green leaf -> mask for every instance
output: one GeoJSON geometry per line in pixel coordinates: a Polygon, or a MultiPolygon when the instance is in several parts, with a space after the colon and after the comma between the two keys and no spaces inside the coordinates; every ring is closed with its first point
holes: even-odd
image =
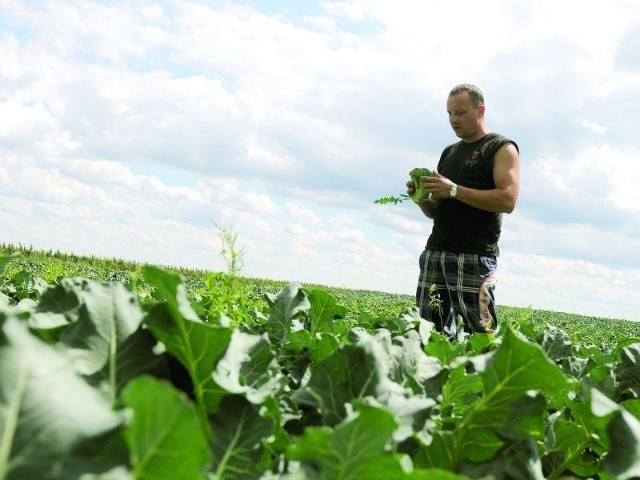
{"type": "Polygon", "coordinates": [[[568,382],[565,376],[555,363],[550,360],[539,346],[528,341],[515,333],[512,329],[508,328],[500,346],[490,362],[486,371],[481,374],[485,387],[485,392],[488,401],[497,403],[511,401],[531,389],[540,391],[550,396],[560,392],[565,392],[568,387],[568,382]]]}
{"type": "Polygon", "coordinates": [[[394,196],[389,196],[381,197],[373,201],[377,204],[382,204],[382,205],[391,203],[396,204],[401,203],[411,198],[411,197],[405,194],[400,194],[398,197],[394,196]]]}
{"type": "Polygon", "coordinates": [[[615,369],[615,375],[620,384],[620,388],[623,390],[627,389],[632,392],[635,398],[640,397],[640,343],[635,343],[623,348],[620,352],[620,362],[615,369]]]}
{"type": "Polygon", "coordinates": [[[458,427],[458,440],[456,452],[463,458],[476,462],[482,462],[491,458],[505,443],[504,437],[520,438],[527,436],[542,439],[544,434],[543,422],[546,403],[544,399],[533,392],[544,392],[551,396],[567,391],[568,385],[567,379],[561,371],[545,354],[541,347],[525,340],[515,333],[511,328],[507,327],[500,346],[494,355],[490,356],[485,371],[480,373],[484,386],[483,396],[467,413],[458,427]]]}
{"type": "Polygon", "coordinates": [[[609,451],[604,461],[605,470],[619,480],[636,479],[640,476],[640,421],[621,407],[619,410],[614,413],[607,427],[607,432],[610,439],[610,446],[609,451]]]}
{"type": "Polygon", "coordinates": [[[15,252],[9,255],[4,255],[0,256],[0,274],[3,274],[6,267],[9,263],[15,260],[19,257],[19,253],[15,252]]]}
{"type": "Polygon", "coordinates": [[[214,435],[213,449],[215,478],[230,480],[250,480],[259,478],[265,470],[265,466],[260,464],[264,449],[263,443],[274,435],[275,426],[272,420],[262,417],[259,413],[260,407],[252,404],[240,396],[228,396],[222,401],[220,412],[211,418],[214,435]]]}
{"type": "Polygon", "coordinates": [[[516,441],[511,442],[499,451],[497,455],[484,463],[462,463],[456,471],[471,478],[485,478],[535,480],[545,480],[539,455],[536,443],[532,438],[523,438],[516,441]]]}
{"type": "MultiPolygon", "coordinates": [[[[29,325],[42,336],[42,331],[57,330],[64,330],[61,328],[78,321],[80,315],[80,309],[82,302],[82,286],[76,286],[76,282],[80,279],[62,279],[57,285],[51,286],[44,291],[39,302],[30,309],[29,325]]],[[[58,335],[53,338],[56,340],[60,337],[58,335]]]]}
{"type": "Polygon", "coordinates": [[[571,342],[567,333],[556,327],[548,326],[541,335],[538,341],[549,358],[558,361],[568,357],[571,353],[571,342]]]}
{"type": "Polygon", "coordinates": [[[121,346],[140,327],[143,315],[136,298],[119,283],[101,284],[87,279],[63,279],[58,286],[47,292],[47,298],[38,308],[41,314],[45,305],[52,303],[63,306],[57,313],[63,312],[71,324],[61,333],[60,341],[65,344],[78,372],[88,377],[104,370],[108,379],[108,390],[111,395],[112,403],[115,403],[118,385],[118,356],[121,346]]]}
{"type": "Polygon", "coordinates": [[[267,334],[261,336],[245,333],[239,330],[234,330],[229,345],[224,355],[219,361],[215,370],[212,375],[214,381],[227,392],[235,394],[243,394],[252,403],[261,404],[270,396],[274,395],[283,388],[286,380],[280,372],[279,366],[274,357],[267,334]]]}
{"type": "Polygon", "coordinates": [[[381,375],[386,374],[386,365],[384,373],[379,372],[382,366],[363,348],[352,345],[341,345],[337,350],[323,361],[311,364],[310,371],[311,375],[307,384],[299,390],[292,393],[293,400],[302,405],[308,405],[317,408],[326,425],[335,425],[347,416],[346,404],[369,395],[375,395],[377,387],[381,380],[381,375]]]}
{"type": "Polygon", "coordinates": [[[483,389],[483,384],[481,378],[477,373],[467,374],[464,364],[452,369],[452,370],[442,390],[442,396],[441,409],[446,412],[450,411],[453,417],[458,419],[464,415],[478,400],[479,396],[483,389]]]}
{"type": "Polygon", "coordinates": [[[131,454],[135,478],[139,480],[172,480],[176,479],[191,480],[206,479],[205,473],[211,460],[211,455],[208,449],[207,440],[199,423],[199,418],[194,407],[183,393],[172,387],[169,383],[145,376],[141,376],[131,381],[123,390],[123,401],[133,412],[132,421],[125,431],[125,435],[131,454]]]}
{"type": "Polygon", "coordinates": [[[486,403],[482,400],[472,407],[456,429],[456,458],[468,460],[475,462],[485,462],[493,457],[502,447],[515,439],[530,438],[541,440],[544,436],[544,423],[546,402],[545,398],[534,391],[529,391],[519,398],[508,402],[500,403],[486,403]]]}
{"type": "Polygon", "coordinates": [[[630,399],[622,402],[621,405],[630,413],[640,420],[640,399],[630,399]]]}
{"type": "Polygon", "coordinates": [[[548,456],[554,460],[551,463],[552,473],[551,477],[556,477],[569,470],[581,476],[590,476],[595,474],[598,469],[596,458],[592,455],[590,462],[588,458],[583,458],[583,453],[592,445],[593,441],[592,437],[589,431],[585,426],[563,418],[558,418],[550,422],[549,431],[545,440],[548,456]]]}
{"type": "Polygon", "coordinates": [[[319,289],[315,289],[308,292],[308,299],[310,306],[308,311],[309,327],[310,334],[314,337],[317,332],[330,333],[334,333],[334,329],[333,324],[336,319],[344,319],[346,315],[347,311],[345,307],[337,304],[335,298],[325,291],[319,289]]]}
{"type": "MultiPolygon", "coordinates": [[[[392,344],[390,332],[381,328],[374,337],[361,329],[355,329],[352,333],[355,344],[343,345],[322,362],[310,364],[311,375],[307,384],[291,396],[298,404],[315,407],[326,425],[335,425],[347,416],[350,406],[362,401],[372,405],[384,407],[394,414],[399,426],[393,437],[399,442],[414,434],[426,435],[426,425],[429,419],[430,411],[436,402],[424,394],[416,394],[407,386],[398,382],[412,383],[406,376],[409,372],[414,374],[416,379],[423,381],[435,373],[432,362],[427,361],[423,363],[409,357],[403,359],[400,347],[392,344]]],[[[414,342],[419,343],[417,332],[411,332],[415,335],[414,342]]]]}
{"type": "Polygon", "coordinates": [[[305,462],[311,470],[317,469],[321,472],[318,478],[322,480],[341,480],[358,479],[385,480],[389,478],[401,478],[402,471],[399,462],[394,470],[394,476],[389,475],[391,467],[386,463],[384,470],[379,470],[380,475],[375,474],[378,467],[389,460],[384,460],[385,448],[397,426],[393,416],[388,412],[379,408],[361,405],[356,412],[350,415],[334,429],[326,426],[307,428],[304,433],[290,449],[288,454],[289,458],[305,462]]]}
{"type": "Polygon", "coordinates": [[[470,336],[466,342],[467,348],[467,354],[476,355],[484,353],[492,349],[496,346],[497,341],[495,335],[488,335],[481,333],[477,333],[470,336]]]}
{"type": "Polygon", "coordinates": [[[104,390],[106,381],[108,386],[105,391],[119,398],[122,390],[129,380],[145,374],[157,377],[165,378],[170,376],[170,368],[168,358],[165,354],[155,354],[153,350],[157,344],[157,340],[148,329],[140,328],[119,345],[116,358],[115,376],[111,370],[112,366],[107,364],[100,372],[86,378],[88,382],[104,390]]]}
{"type": "MultiPolygon", "coordinates": [[[[311,364],[309,381],[304,387],[292,394],[292,398],[299,403],[316,407],[327,425],[334,425],[344,419],[347,413],[347,405],[368,397],[389,399],[398,395],[403,396],[412,394],[409,390],[392,380],[388,353],[385,353],[380,337],[374,337],[360,329],[354,329],[355,344],[343,344],[327,358],[320,362],[311,364]]],[[[385,331],[388,338],[389,333],[385,331]]]]}
{"type": "Polygon", "coordinates": [[[203,419],[210,413],[215,412],[221,399],[227,393],[216,385],[212,378],[212,374],[217,360],[221,358],[229,343],[233,330],[229,328],[188,320],[178,314],[174,316],[166,304],[160,304],[151,309],[144,322],[155,337],[164,344],[168,352],[180,361],[187,371],[193,387],[193,392],[203,419]]]}
{"type": "Polygon", "coordinates": [[[168,352],[179,360],[189,373],[198,407],[203,420],[210,413],[215,411],[224,393],[213,381],[212,373],[216,363],[228,346],[233,329],[222,326],[203,323],[192,310],[187,299],[184,285],[178,276],[159,269],[148,267],[145,271],[145,276],[166,297],[166,303],[157,305],[151,309],[144,321],[155,337],[165,345],[168,352]]]}
{"type": "Polygon", "coordinates": [[[456,461],[455,448],[455,433],[452,431],[443,431],[439,430],[434,432],[429,445],[421,444],[419,449],[413,457],[413,462],[416,467],[426,467],[432,469],[454,470],[456,461]]]}
{"type": "Polygon", "coordinates": [[[143,274],[148,283],[154,287],[158,296],[166,301],[168,307],[174,317],[194,322],[202,322],[194,311],[188,299],[186,287],[181,277],[178,275],[154,266],[149,265],[145,265],[143,269],[143,274]]]}
{"type": "Polygon", "coordinates": [[[414,330],[410,330],[401,335],[393,337],[392,343],[387,347],[390,355],[391,369],[391,378],[396,382],[410,388],[414,394],[428,394],[433,397],[437,397],[442,392],[439,378],[443,372],[442,366],[436,358],[426,355],[424,352],[419,333],[414,330]]]}
{"type": "Polygon", "coordinates": [[[600,391],[607,396],[611,398],[615,398],[620,394],[619,385],[616,379],[616,374],[615,367],[611,368],[613,364],[607,364],[593,367],[589,370],[587,375],[584,379],[584,383],[586,383],[600,391]]]}
{"type": "Polygon", "coordinates": [[[107,440],[122,424],[122,417],[112,411],[109,402],[100,392],[90,386],[76,372],[68,356],[44,342],[29,332],[25,323],[14,316],[0,312],[0,479],[65,478],[64,472],[75,462],[82,462],[88,468],[100,460],[94,457],[100,449],[100,439],[107,440]],[[84,451],[75,452],[80,446],[86,446],[84,451]]]}
{"type": "Polygon", "coordinates": [[[273,344],[280,345],[287,343],[293,320],[303,312],[308,310],[311,305],[305,292],[302,288],[300,284],[293,283],[288,285],[275,295],[267,294],[266,297],[270,307],[270,312],[265,327],[273,344]]]}
{"type": "Polygon", "coordinates": [[[335,335],[327,334],[318,334],[315,339],[313,346],[313,348],[310,353],[310,358],[315,362],[320,362],[330,356],[341,344],[339,339],[335,335]]]}
{"type": "Polygon", "coordinates": [[[417,469],[412,472],[401,478],[405,478],[409,480],[469,480],[469,477],[463,475],[459,475],[453,472],[441,469],[433,468],[429,469],[417,469]]]}
{"type": "Polygon", "coordinates": [[[425,352],[430,356],[437,358],[443,365],[448,365],[456,358],[465,354],[466,347],[464,343],[460,342],[451,342],[448,338],[441,334],[434,331],[430,335],[429,339],[424,348],[425,352]]]}

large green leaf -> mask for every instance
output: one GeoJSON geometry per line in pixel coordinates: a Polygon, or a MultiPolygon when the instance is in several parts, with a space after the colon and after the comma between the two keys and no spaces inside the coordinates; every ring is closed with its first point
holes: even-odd
{"type": "Polygon", "coordinates": [[[317,332],[334,333],[334,326],[333,324],[336,319],[344,319],[346,315],[347,311],[345,307],[337,304],[335,298],[325,291],[319,289],[315,289],[308,292],[308,299],[310,306],[308,313],[309,327],[309,331],[313,337],[317,332]]]}
{"type": "MultiPolygon", "coordinates": [[[[36,304],[32,304],[29,309],[29,326],[44,338],[48,338],[57,341],[64,328],[70,324],[76,322],[79,318],[79,313],[82,302],[82,287],[74,284],[80,279],[62,279],[57,285],[51,286],[44,291],[41,300],[36,304]],[[50,331],[58,330],[56,335],[51,334],[50,331]]],[[[25,306],[25,299],[20,303],[25,306]]]]}
{"type": "Polygon", "coordinates": [[[536,443],[532,438],[523,438],[509,443],[503,448],[490,460],[480,464],[476,463],[464,462],[460,464],[457,470],[460,473],[466,475],[470,478],[476,479],[481,478],[490,479],[545,480],[536,443]]]}
{"type": "Polygon", "coordinates": [[[232,335],[230,343],[224,355],[219,361],[212,375],[214,381],[227,392],[235,394],[244,394],[249,401],[258,404],[263,403],[268,397],[274,395],[284,387],[286,380],[280,372],[280,368],[275,358],[267,335],[255,335],[246,333],[236,329],[232,335]]]}
{"type": "Polygon", "coordinates": [[[422,444],[413,457],[415,467],[422,467],[432,469],[454,470],[456,468],[455,447],[455,431],[435,431],[428,445],[422,444]]]}
{"type": "Polygon", "coordinates": [[[187,292],[186,287],[182,279],[179,275],[157,267],[146,265],[143,270],[143,274],[148,283],[154,287],[156,296],[164,300],[174,317],[195,322],[201,322],[201,320],[194,311],[187,296],[187,292]]]}
{"type": "Polygon", "coordinates": [[[546,400],[543,396],[533,391],[526,393],[521,397],[509,402],[499,403],[487,403],[481,400],[473,407],[456,427],[456,441],[455,458],[467,460],[474,462],[485,462],[489,460],[505,445],[517,439],[530,438],[541,440],[544,436],[544,424],[546,400]]]}
{"type": "Polygon", "coordinates": [[[270,312],[265,327],[269,333],[272,342],[276,345],[282,345],[288,342],[289,336],[293,322],[301,313],[306,311],[310,308],[310,304],[306,294],[301,285],[296,283],[293,283],[288,285],[275,295],[267,293],[266,297],[270,308],[270,312]]]}
{"type": "Polygon", "coordinates": [[[390,351],[391,344],[389,331],[381,330],[375,337],[361,329],[353,329],[354,343],[342,345],[327,358],[310,366],[310,377],[308,383],[291,397],[302,405],[316,406],[326,425],[334,425],[346,417],[348,405],[369,397],[401,413],[406,406],[409,417],[405,420],[414,423],[413,414],[418,415],[418,411],[425,411],[433,405],[433,400],[414,394],[411,390],[392,379],[394,359],[390,351]]]}
{"type": "Polygon", "coordinates": [[[498,350],[490,358],[484,371],[480,373],[484,386],[483,396],[466,414],[458,428],[457,454],[462,458],[476,462],[482,462],[491,458],[505,443],[504,437],[522,438],[528,436],[541,439],[544,435],[544,411],[546,406],[545,399],[531,392],[543,392],[550,396],[566,393],[568,386],[567,379],[561,371],[545,354],[539,345],[534,344],[521,337],[507,327],[498,350]]]}
{"type": "Polygon", "coordinates": [[[556,327],[548,326],[539,337],[538,341],[550,359],[558,361],[568,357],[571,353],[571,342],[567,333],[556,327]]]}
{"type": "Polygon", "coordinates": [[[557,366],[546,355],[541,347],[527,340],[508,327],[501,344],[496,353],[491,359],[486,370],[482,374],[485,389],[486,401],[499,403],[511,401],[531,389],[540,391],[550,396],[566,392],[568,385],[567,378],[557,366]]]}
{"type": "Polygon", "coordinates": [[[621,407],[617,412],[614,413],[607,427],[607,431],[610,439],[610,449],[604,461],[604,465],[607,472],[611,473],[616,479],[623,480],[640,478],[640,421],[621,407]]]}
{"type": "Polygon", "coordinates": [[[142,319],[142,312],[136,298],[119,283],[104,284],[84,279],[62,279],[60,284],[46,292],[46,296],[38,307],[38,315],[45,315],[45,308],[55,306],[59,307],[50,313],[55,316],[64,315],[70,324],[61,334],[60,339],[66,346],[78,372],[84,375],[90,376],[102,371],[108,380],[108,389],[111,393],[112,401],[115,401],[118,382],[118,355],[121,347],[140,326],[142,319]]]}
{"type": "Polygon", "coordinates": [[[133,411],[132,421],[124,433],[131,453],[135,479],[140,480],[176,480],[200,480],[206,478],[205,474],[212,458],[196,410],[184,393],[177,390],[168,383],[146,376],[141,376],[128,383],[123,392],[124,404],[133,411]]]}
{"type": "Polygon", "coordinates": [[[636,398],[640,398],[640,343],[635,343],[621,349],[620,354],[620,361],[615,370],[616,379],[620,382],[620,388],[624,391],[626,390],[636,398]]]}
{"type": "MultiPolygon", "coordinates": [[[[116,357],[115,374],[111,362],[101,370],[87,379],[87,381],[119,398],[122,390],[129,380],[144,374],[162,378],[170,378],[170,364],[167,355],[153,353],[157,345],[157,340],[147,328],[140,328],[130,336],[118,348],[116,357]],[[109,388],[104,388],[106,383],[109,388]]],[[[118,401],[115,406],[119,406],[118,401]]]]}
{"type": "Polygon", "coordinates": [[[583,455],[594,442],[592,435],[586,426],[566,419],[559,415],[564,412],[559,412],[547,420],[547,435],[545,441],[549,474],[550,478],[555,478],[570,470],[581,477],[591,477],[598,471],[597,458],[593,455],[583,455]]]}
{"type": "Polygon", "coordinates": [[[441,393],[441,386],[436,383],[436,387],[431,387],[432,380],[440,375],[443,367],[437,359],[425,354],[419,333],[414,330],[410,330],[401,335],[388,337],[389,343],[386,347],[389,357],[391,379],[409,388],[416,394],[422,394],[429,393],[434,398],[441,393]]]}
{"type": "Polygon", "coordinates": [[[467,373],[465,365],[461,365],[452,369],[450,374],[442,389],[442,401],[440,406],[445,415],[449,415],[452,421],[456,424],[463,415],[476,403],[483,388],[483,383],[478,373],[467,373]]]}
{"type": "Polygon", "coordinates": [[[122,425],[122,417],[113,412],[107,399],[77,374],[68,356],[30,333],[25,322],[10,314],[0,312],[0,478],[13,479],[26,479],[69,478],[66,473],[73,462],[82,462],[89,473],[92,464],[103,463],[104,459],[97,458],[102,448],[101,440],[105,440],[122,425]]]}
{"type": "Polygon", "coordinates": [[[464,342],[452,342],[444,335],[434,331],[429,337],[429,339],[424,348],[425,352],[430,356],[436,358],[444,365],[448,365],[456,358],[465,354],[466,346],[464,342]]]}
{"type": "MultiPolygon", "coordinates": [[[[394,439],[400,442],[414,434],[429,436],[426,430],[431,410],[437,402],[423,394],[416,394],[407,386],[401,383],[411,383],[403,369],[410,371],[420,379],[433,375],[432,364],[427,364],[423,371],[416,374],[413,363],[401,364],[405,360],[392,342],[390,332],[384,329],[379,330],[374,337],[361,329],[355,329],[352,333],[354,343],[341,346],[331,355],[321,362],[312,364],[310,368],[311,375],[306,385],[292,395],[293,399],[301,405],[315,407],[326,425],[334,425],[346,418],[351,406],[362,401],[368,404],[385,408],[395,416],[398,428],[394,433],[394,439]]],[[[416,369],[422,369],[418,360],[416,369]]]]}
{"type": "Polygon", "coordinates": [[[563,415],[571,425],[575,425],[579,428],[567,425],[563,427],[565,431],[558,435],[556,442],[564,441],[559,448],[552,448],[553,443],[549,443],[549,438],[545,442],[552,453],[560,457],[572,471],[589,476],[593,471],[595,465],[598,469],[602,468],[597,464],[598,458],[607,452],[609,440],[606,430],[611,414],[618,409],[618,405],[612,400],[595,388],[591,388],[588,381],[584,380],[579,384],[580,392],[572,392],[565,401],[568,411],[563,411],[563,415]],[[587,442],[580,453],[580,444],[587,436],[587,442]]]}
{"type": "Polygon", "coordinates": [[[303,461],[310,471],[320,470],[319,480],[349,480],[353,479],[386,480],[393,478],[402,478],[403,473],[399,461],[385,453],[385,449],[397,424],[391,414],[383,409],[361,405],[355,413],[350,415],[333,429],[326,426],[318,427],[308,427],[303,434],[291,448],[288,455],[291,459],[303,461]]]}
{"type": "Polygon", "coordinates": [[[165,298],[167,302],[154,306],[143,320],[155,337],[163,343],[169,353],[178,359],[188,372],[203,421],[207,414],[215,411],[224,393],[215,383],[212,378],[212,373],[216,363],[228,346],[233,329],[224,326],[208,324],[201,321],[190,307],[182,280],[176,275],[148,266],[144,273],[148,281],[154,285],[165,298]]]}
{"type": "Polygon", "coordinates": [[[315,363],[310,366],[310,378],[306,385],[292,393],[292,397],[297,403],[316,408],[327,425],[335,425],[345,418],[347,414],[347,404],[367,396],[375,396],[379,385],[383,380],[388,368],[375,360],[370,351],[355,345],[343,345],[321,362],[315,363]]]}
{"type": "Polygon", "coordinates": [[[261,459],[264,449],[263,443],[273,437],[275,428],[273,420],[260,416],[260,407],[250,403],[241,396],[228,396],[222,401],[220,412],[210,418],[214,437],[213,444],[213,453],[215,478],[227,480],[250,480],[259,478],[266,469],[261,463],[261,459]]]}

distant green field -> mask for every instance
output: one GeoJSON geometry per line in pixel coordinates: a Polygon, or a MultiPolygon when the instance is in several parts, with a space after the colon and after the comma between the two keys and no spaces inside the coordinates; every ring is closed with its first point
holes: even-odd
{"type": "MultiPolygon", "coordinates": [[[[36,288],[38,279],[50,284],[63,278],[78,277],[101,281],[117,281],[125,284],[133,293],[143,294],[150,287],[143,282],[141,271],[143,264],[118,259],[83,256],[55,251],[46,251],[8,244],[0,244],[0,256],[17,255],[6,267],[2,279],[5,283],[22,284],[24,289],[36,288]]],[[[547,324],[564,330],[574,344],[614,345],[623,339],[632,337],[640,338],[640,322],[526,308],[499,305],[497,308],[500,322],[515,322],[520,330],[532,337],[543,331],[547,324]]],[[[373,318],[396,316],[414,305],[414,296],[374,291],[352,289],[305,283],[306,289],[322,289],[330,294],[347,309],[347,320],[356,323],[362,316],[373,318]]],[[[255,302],[259,310],[265,307],[264,294],[269,293],[278,293],[288,282],[242,276],[238,278],[251,302],[255,302]]],[[[161,266],[182,276],[191,296],[204,288],[208,277],[215,276],[215,272],[171,266],[161,266]]]]}

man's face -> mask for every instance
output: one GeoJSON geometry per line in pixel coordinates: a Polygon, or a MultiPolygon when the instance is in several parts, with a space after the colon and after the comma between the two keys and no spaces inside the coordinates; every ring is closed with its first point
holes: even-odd
{"type": "Polygon", "coordinates": [[[468,92],[462,92],[462,93],[447,97],[447,110],[449,117],[449,122],[455,133],[462,140],[474,141],[480,130],[480,122],[481,114],[485,108],[482,104],[478,108],[474,108],[468,92]]]}

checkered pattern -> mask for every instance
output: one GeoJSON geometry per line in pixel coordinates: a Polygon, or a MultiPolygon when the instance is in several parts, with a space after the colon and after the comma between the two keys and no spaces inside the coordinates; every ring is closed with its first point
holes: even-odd
{"type": "Polygon", "coordinates": [[[425,249],[420,256],[420,273],[416,295],[416,302],[423,318],[432,321],[439,332],[445,332],[451,328],[456,314],[463,318],[465,331],[489,333],[495,331],[497,324],[494,293],[496,276],[497,261],[495,257],[474,254],[458,253],[425,249]]]}

